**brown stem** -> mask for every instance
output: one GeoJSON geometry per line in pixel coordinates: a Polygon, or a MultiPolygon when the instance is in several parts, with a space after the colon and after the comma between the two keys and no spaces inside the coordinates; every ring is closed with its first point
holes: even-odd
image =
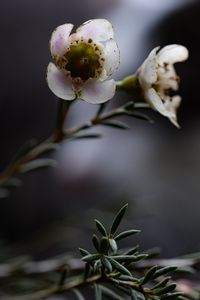
{"type": "Polygon", "coordinates": [[[96,275],[84,280],[83,277],[75,278],[75,279],[65,283],[62,287],[58,286],[51,287],[47,289],[33,293],[30,295],[21,296],[17,297],[13,297],[8,300],[39,300],[46,299],[51,296],[58,294],[62,294],[66,293],[66,292],[78,287],[86,286],[95,282],[96,282],[101,279],[101,275],[96,275]]]}
{"type": "Polygon", "coordinates": [[[119,116],[124,114],[123,109],[119,108],[103,114],[100,117],[98,114],[88,122],[82,125],[72,128],[65,132],[63,128],[70,106],[74,102],[69,101],[65,101],[61,100],[59,104],[58,116],[56,129],[54,133],[47,139],[32,149],[22,157],[12,164],[9,165],[0,175],[0,186],[12,177],[15,176],[21,172],[21,168],[27,163],[37,158],[45,152],[50,147],[52,143],[59,143],[66,139],[71,138],[78,133],[83,130],[88,129],[92,127],[100,124],[104,121],[112,117],[119,116]]]}
{"type": "Polygon", "coordinates": [[[44,141],[39,144],[34,148],[32,149],[22,157],[15,162],[9,165],[0,175],[0,186],[4,183],[10,178],[20,173],[21,169],[22,166],[31,161],[35,159],[41,155],[47,150],[52,143],[57,143],[61,142],[64,138],[64,131],[63,129],[64,125],[70,106],[72,102],[70,101],[65,101],[60,99],[57,117],[57,123],[55,131],[51,136],[44,141]]]}

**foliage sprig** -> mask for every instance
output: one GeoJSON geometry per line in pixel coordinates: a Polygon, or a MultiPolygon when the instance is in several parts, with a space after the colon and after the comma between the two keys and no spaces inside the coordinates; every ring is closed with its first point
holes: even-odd
{"type": "MultiPolygon", "coordinates": [[[[104,299],[123,300],[121,299],[142,300],[185,300],[183,294],[176,289],[176,284],[172,280],[170,273],[176,271],[177,267],[171,264],[175,260],[150,259],[150,255],[139,251],[139,246],[136,245],[128,249],[120,249],[118,243],[129,236],[133,235],[140,232],[139,230],[128,230],[120,232],[119,227],[122,221],[128,205],[124,205],[117,214],[108,230],[100,221],[95,219],[95,222],[98,233],[92,235],[92,240],[94,247],[94,252],[79,248],[82,258],[82,260],[67,256],[51,259],[50,265],[48,261],[31,263],[28,257],[22,257],[0,267],[0,282],[2,290],[8,291],[9,283],[11,279],[12,290],[11,288],[9,295],[5,294],[3,300],[38,300],[47,299],[52,295],[72,294],[79,300],[87,299],[87,289],[91,289],[95,300],[104,299]],[[47,264],[53,267],[46,268],[47,264]],[[12,285],[15,277],[15,286],[12,285]],[[26,288],[23,286],[26,282],[26,288]],[[168,261],[169,265],[165,265],[168,261]],[[118,236],[122,237],[120,240],[118,236]]],[[[176,259],[178,265],[185,266],[190,266],[194,269],[198,265],[200,256],[197,253],[194,257],[192,256],[176,259]]],[[[176,279],[180,275],[181,267],[176,274],[176,279]]],[[[193,293],[197,293],[196,289],[193,293]]],[[[192,297],[190,299],[197,299],[192,297]]]]}
{"type": "Polygon", "coordinates": [[[142,274],[134,271],[134,266],[136,262],[147,259],[149,254],[140,253],[137,246],[127,251],[120,251],[118,245],[118,241],[140,232],[140,230],[131,229],[118,233],[118,229],[128,206],[126,203],[118,212],[113,221],[109,230],[107,230],[99,220],[95,220],[96,226],[98,231],[99,237],[95,234],[92,239],[93,244],[96,252],[92,253],[84,249],[80,248],[80,251],[86,264],[85,269],[85,281],[95,276],[99,276],[95,283],[94,294],[96,300],[101,299],[105,295],[106,297],[109,289],[109,299],[124,299],[122,294],[126,294],[131,299],[150,299],[154,300],[163,299],[181,299],[182,293],[176,291],[176,284],[172,282],[170,277],[164,277],[169,273],[178,269],[174,266],[159,268],[156,265],[148,269],[142,274]]]}
{"type": "Polygon", "coordinates": [[[144,120],[149,122],[153,122],[147,115],[142,112],[142,109],[149,107],[149,105],[142,103],[129,102],[117,108],[105,112],[106,104],[100,104],[96,114],[87,122],[79,126],[75,126],[74,128],[65,129],[64,126],[70,108],[74,101],[69,103],[60,99],[57,116],[57,122],[52,135],[42,142],[40,143],[32,139],[24,144],[19,150],[10,163],[7,168],[0,173],[0,198],[8,197],[12,189],[16,188],[22,185],[22,180],[18,178],[22,174],[37,170],[57,166],[55,159],[49,158],[48,155],[59,149],[60,144],[64,141],[68,141],[80,139],[86,139],[99,138],[102,136],[97,133],[90,133],[88,130],[98,125],[124,130],[128,129],[130,127],[125,123],[115,119],[122,116],[127,116],[144,120]]]}

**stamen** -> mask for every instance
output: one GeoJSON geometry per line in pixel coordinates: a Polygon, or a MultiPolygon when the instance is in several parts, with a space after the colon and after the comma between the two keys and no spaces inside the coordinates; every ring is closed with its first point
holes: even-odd
{"type": "Polygon", "coordinates": [[[93,44],[90,38],[87,42],[80,40],[77,45],[77,40],[72,43],[68,48],[64,56],[58,59],[57,62],[58,67],[63,69],[67,75],[69,72],[72,79],[80,78],[83,82],[91,78],[95,78],[100,76],[103,70],[102,66],[105,59],[102,57],[101,48],[97,44],[93,44]]]}

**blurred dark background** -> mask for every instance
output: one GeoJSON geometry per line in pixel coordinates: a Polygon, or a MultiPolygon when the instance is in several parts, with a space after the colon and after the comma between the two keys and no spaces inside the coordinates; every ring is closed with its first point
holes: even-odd
{"type": "MultiPolygon", "coordinates": [[[[162,256],[174,256],[200,250],[199,232],[200,158],[199,153],[200,145],[199,134],[200,130],[199,111],[199,68],[200,38],[199,29],[200,1],[182,0],[91,0],[42,0],[17,1],[1,0],[0,23],[1,45],[0,49],[1,63],[0,134],[1,145],[0,149],[1,169],[5,167],[18,149],[25,141],[33,137],[41,141],[52,132],[56,119],[57,100],[48,88],[45,79],[46,67],[51,58],[49,52],[49,41],[51,33],[56,26],[68,22],[78,25],[91,18],[108,18],[115,27],[117,41],[121,50],[121,66],[115,76],[116,80],[136,71],[151,49],[156,46],[177,43],[186,45],[190,52],[190,58],[188,62],[177,65],[177,72],[181,77],[180,93],[183,100],[178,116],[182,129],[178,130],[170,124],[167,119],[152,111],[151,115],[156,121],[154,126],[138,120],[128,120],[132,129],[125,132],[116,131],[112,129],[95,128],[95,132],[103,133],[104,137],[99,140],[86,140],[63,143],[61,150],[56,154],[59,164],[58,169],[31,173],[23,178],[24,185],[13,192],[9,198],[0,199],[0,237],[19,253],[31,253],[37,258],[46,257],[83,246],[90,246],[88,233],[94,228],[93,219],[97,217],[108,222],[109,218],[124,203],[129,202],[129,212],[126,225],[142,229],[143,233],[137,238],[143,249],[159,246],[162,248],[162,256]]],[[[95,111],[96,107],[79,101],[71,110],[67,125],[76,124],[88,119],[95,111]]],[[[114,101],[118,103],[125,101],[127,96],[120,94],[114,101]]]]}

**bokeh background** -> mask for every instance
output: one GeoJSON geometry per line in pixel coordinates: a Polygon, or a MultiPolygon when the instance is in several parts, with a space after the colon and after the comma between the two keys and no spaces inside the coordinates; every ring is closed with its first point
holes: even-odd
{"type": "MultiPolygon", "coordinates": [[[[114,78],[119,79],[128,74],[135,72],[153,47],[173,43],[185,44],[190,49],[190,58],[188,62],[177,65],[177,71],[182,78],[180,90],[183,100],[178,116],[182,129],[178,130],[170,124],[168,120],[152,111],[151,116],[156,122],[152,125],[136,119],[127,120],[131,128],[127,132],[98,127],[94,131],[103,134],[103,138],[98,140],[85,140],[63,143],[61,150],[56,154],[59,164],[57,169],[35,172],[23,177],[24,185],[13,192],[9,198],[0,199],[0,238],[18,254],[30,253],[36,258],[42,258],[68,251],[75,251],[79,246],[91,248],[90,234],[94,228],[93,219],[98,217],[108,223],[110,218],[124,203],[129,202],[129,212],[125,225],[142,229],[142,234],[134,241],[140,243],[142,249],[158,246],[162,249],[162,256],[171,257],[200,250],[199,229],[200,189],[199,179],[200,171],[200,131],[199,104],[200,2],[188,0],[44,0],[1,0],[0,21],[1,44],[0,51],[1,62],[0,125],[0,166],[2,171],[20,146],[27,140],[35,136],[40,142],[52,132],[56,119],[57,99],[49,90],[45,80],[46,66],[50,60],[49,41],[52,30],[58,25],[68,22],[78,25],[91,18],[106,18],[113,23],[121,53],[121,66],[114,78]]],[[[79,101],[71,110],[66,126],[70,126],[85,121],[96,111],[96,107],[79,101]]],[[[128,98],[123,93],[115,98],[116,103],[124,103],[128,98]]]]}

